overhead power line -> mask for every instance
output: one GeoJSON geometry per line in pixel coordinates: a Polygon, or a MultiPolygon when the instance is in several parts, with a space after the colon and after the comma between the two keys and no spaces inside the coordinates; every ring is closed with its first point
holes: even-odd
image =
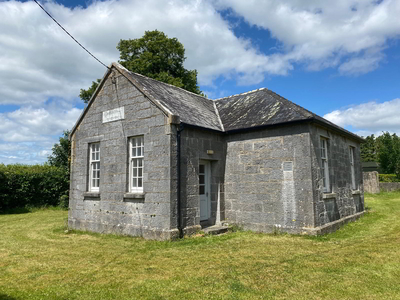
{"type": "Polygon", "coordinates": [[[101,64],[108,69],[111,69],[101,61],[88,50],[78,41],[57,21],[50,13],[46,11],[44,7],[36,0],[32,0],[53,20],[67,35],[68,35],[81,47],[91,56],[101,64]]]}

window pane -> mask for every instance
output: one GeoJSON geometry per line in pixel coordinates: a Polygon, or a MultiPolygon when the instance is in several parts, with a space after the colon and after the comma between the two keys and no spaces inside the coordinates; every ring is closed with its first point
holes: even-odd
{"type": "Polygon", "coordinates": [[[137,162],[138,164],[137,160],[138,161],[137,159],[133,159],[133,167],[137,167],[137,162]]]}
{"type": "Polygon", "coordinates": [[[96,172],[96,178],[100,178],[100,170],[96,172]]]}
{"type": "Polygon", "coordinates": [[[141,151],[141,147],[140,147],[138,148],[137,149],[137,156],[141,156],[142,155],[141,151]]]}
{"type": "Polygon", "coordinates": [[[142,167],[141,169],[140,167],[138,170],[138,175],[139,177],[143,177],[142,173],[143,171],[142,167]]]}
{"type": "Polygon", "coordinates": [[[200,184],[204,184],[205,182],[205,175],[199,175],[199,182],[200,184]]]}
{"type": "Polygon", "coordinates": [[[201,195],[205,194],[205,186],[201,185],[199,187],[199,194],[201,195]]]}
{"type": "Polygon", "coordinates": [[[204,175],[205,171],[205,165],[200,164],[199,169],[199,173],[203,173],[204,175]]]}
{"type": "Polygon", "coordinates": [[[95,154],[96,153],[92,152],[92,161],[96,160],[95,159],[95,154]]]}
{"type": "Polygon", "coordinates": [[[132,180],[132,187],[135,187],[133,188],[137,187],[137,180],[138,179],[134,178],[132,180]]]}
{"type": "Polygon", "coordinates": [[[143,159],[138,159],[138,166],[141,167],[143,166],[143,159]]]}
{"type": "Polygon", "coordinates": [[[137,168],[133,168],[133,170],[131,171],[133,171],[132,175],[133,177],[137,177],[137,168]]]}
{"type": "Polygon", "coordinates": [[[138,187],[142,187],[142,178],[138,178],[138,187]]]}
{"type": "Polygon", "coordinates": [[[100,154],[98,151],[96,154],[96,160],[100,160],[100,154]]]}

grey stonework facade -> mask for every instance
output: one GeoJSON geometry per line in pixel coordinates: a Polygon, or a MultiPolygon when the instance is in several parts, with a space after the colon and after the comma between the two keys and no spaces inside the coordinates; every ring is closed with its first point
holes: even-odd
{"type": "Polygon", "coordinates": [[[72,151],[69,223],[70,228],[99,232],[123,234],[161,240],[177,238],[181,234],[191,234],[205,226],[223,223],[236,224],[246,229],[262,232],[282,231],[293,233],[319,234],[337,229],[340,224],[359,217],[364,210],[363,189],[359,145],[362,139],[311,113],[268,90],[262,90],[213,101],[130,72],[114,63],[106,74],[84,112],[71,133],[72,151]],[[132,169],[131,138],[143,137],[144,151],[142,156],[143,172],[136,176],[132,169]],[[91,188],[93,163],[90,148],[93,143],[99,145],[100,159],[99,185],[97,189],[91,188]],[[321,136],[327,140],[329,179],[329,193],[325,189],[321,166],[321,136]],[[141,178],[141,189],[131,188],[134,176],[141,178]],[[353,170],[349,153],[353,153],[353,170]],[[260,110],[253,107],[262,104],[260,110]],[[178,151],[180,168],[178,173],[178,151]]]}
{"type": "Polygon", "coordinates": [[[314,224],[313,211],[310,149],[310,139],[307,124],[288,125],[270,129],[266,129],[231,135],[228,139],[225,179],[225,207],[227,221],[239,224],[247,229],[264,232],[279,230],[290,232],[298,232],[303,228],[312,228],[314,224]]]}
{"type": "Polygon", "coordinates": [[[171,125],[167,124],[167,117],[126,80],[124,76],[120,75],[115,77],[117,84],[113,84],[110,76],[104,83],[96,98],[72,137],[72,153],[70,199],[69,226],[76,229],[110,233],[117,233],[156,239],[166,239],[173,238],[177,233],[176,224],[170,220],[175,210],[171,205],[171,197],[176,193],[171,178],[171,159],[172,136],[170,132],[171,125]],[[145,152],[144,187],[145,195],[128,195],[128,137],[144,135],[145,152]],[[88,150],[88,144],[100,141],[100,160],[101,172],[99,193],[87,192],[89,183],[88,150]],[[124,106],[125,119],[113,122],[102,123],[102,112],[124,106]]]}

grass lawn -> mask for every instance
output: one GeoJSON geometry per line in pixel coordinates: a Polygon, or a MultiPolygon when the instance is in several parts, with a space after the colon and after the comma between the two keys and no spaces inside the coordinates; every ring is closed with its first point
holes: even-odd
{"type": "Polygon", "coordinates": [[[26,299],[232,299],[400,299],[400,192],[366,196],[366,204],[370,211],[357,222],[346,225],[336,233],[320,237],[257,234],[248,232],[237,232],[215,237],[187,238],[177,242],[156,242],[135,238],[74,232],[64,233],[67,212],[49,209],[19,214],[0,215],[0,300],[26,299]]]}

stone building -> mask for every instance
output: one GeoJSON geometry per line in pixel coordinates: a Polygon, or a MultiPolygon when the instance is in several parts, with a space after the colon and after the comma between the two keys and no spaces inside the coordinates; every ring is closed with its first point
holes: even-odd
{"type": "Polygon", "coordinates": [[[72,148],[69,226],[74,229],[139,236],[152,239],[170,239],[195,232],[205,226],[224,223],[237,224],[245,229],[263,232],[279,231],[304,234],[320,234],[337,229],[340,224],[358,217],[364,212],[364,203],[360,153],[361,138],[266,89],[261,89],[216,100],[211,100],[170,85],[131,72],[114,62],[102,80],[88,105],[74,127],[70,136],[72,148]]]}

